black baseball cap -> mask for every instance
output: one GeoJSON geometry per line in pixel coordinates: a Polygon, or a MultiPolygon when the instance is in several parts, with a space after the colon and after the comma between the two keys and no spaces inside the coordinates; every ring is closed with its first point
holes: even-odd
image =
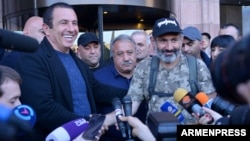
{"type": "Polygon", "coordinates": [[[179,24],[175,18],[160,18],[162,19],[158,19],[155,23],[153,29],[152,35],[155,37],[165,34],[170,33],[182,33],[182,29],[180,28],[179,24]]]}
{"type": "Polygon", "coordinates": [[[81,33],[80,38],[79,36],[77,43],[78,41],[78,45],[86,46],[87,45],[92,42],[96,42],[99,43],[99,39],[97,37],[95,33],[90,32],[87,32],[82,34],[81,33]]]}

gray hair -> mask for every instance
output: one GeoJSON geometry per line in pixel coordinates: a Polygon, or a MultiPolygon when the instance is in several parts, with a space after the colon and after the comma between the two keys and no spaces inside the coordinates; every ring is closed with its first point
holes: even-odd
{"type": "Polygon", "coordinates": [[[145,36],[146,38],[146,45],[149,46],[151,42],[150,39],[150,37],[145,31],[141,30],[138,30],[134,31],[131,35],[131,37],[135,35],[137,35],[141,34],[145,36]]]}
{"type": "Polygon", "coordinates": [[[114,46],[114,44],[118,41],[127,41],[131,42],[134,46],[135,50],[136,48],[136,44],[134,40],[129,36],[125,34],[120,34],[120,35],[116,37],[111,41],[110,46],[110,58],[112,58],[114,54],[113,50],[114,46]]]}

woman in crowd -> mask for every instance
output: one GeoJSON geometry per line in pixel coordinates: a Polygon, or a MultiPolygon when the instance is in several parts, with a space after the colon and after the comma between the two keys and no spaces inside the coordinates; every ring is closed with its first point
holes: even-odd
{"type": "Polygon", "coordinates": [[[226,49],[232,44],[236,41],[235,40],[231,35],[221,35],[217,36],[212,40],[211,45],[211,56],[213,63],[214,61],[220,53],[224,51],[226,49]]]}
{"type": "MultiPolygon", "coordinates": [[[[229,118],[227,117],[223,117],[216,112],[210,109],[204,108],[205,111],[212,116],[215,121],[215,124],[250,124],[250,107],[249,109],[250,101],[250,44],[250,34],[241,39],[241,40],[237,42],[227,50],[220,54],[215,61],[211,71],[214,85],[219,96],[224,99],[237,106],[231,114],[229,118]]],[[[206,118],[210,116],[202,116],[199,121],[202,124],[207,124],[208,118],[206,118]]]]}

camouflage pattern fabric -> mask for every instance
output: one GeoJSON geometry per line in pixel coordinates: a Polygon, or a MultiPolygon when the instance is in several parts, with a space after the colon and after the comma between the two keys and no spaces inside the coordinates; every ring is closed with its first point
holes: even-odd
{"type": "MultiPolygon", "coordinates": [[[[184,55],[181,55],[180,61],[175,67],[171,69],[165,69],[160,62],[159,66],[155,88],[154,90],[157,92],[169,93],[173,93],[179,88],[183,88],[190,92],[191,90],[189,83],[189,69],[187,59],[184,55]]],[[[138,101],[138,102],[142,101],[144,97],[148,97],[149,95],[148,89],[149,83],[150,64],[152,57],[145,59],[139,63],[136,66],[132,81],[131,80],[129,91],[128,89],[128,94],[132,99],[134,101],[138,101]]],[[[197,59],[197,71],[198,83],[200,90],[208,94],[214,92],[215,90],[212,83],[211,76],[210,72],[205,64],[201,59],[197,59]]],[[[174,105],[179,109],[183,109],[182,113],[186,120],[184,121],[186,124],[190,122],[194,122],[193,117],[176,102],[173,98],[173,96],[169,97],[158,97],[157,95],[153,95],[149,101],[149,112],[161,112],[160,106],[167,101],[174,105]]]]}

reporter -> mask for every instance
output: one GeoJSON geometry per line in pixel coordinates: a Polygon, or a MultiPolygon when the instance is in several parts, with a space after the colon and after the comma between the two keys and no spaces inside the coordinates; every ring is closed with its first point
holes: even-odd
{"type": "Polygon", "coordinates": [[[229,120],[229,124],[236,125],[250,125],[250,105],[243,105],[245,106],[240,106],[235,109],[230,116],[229,120]]]}
{"type": "Polygon", "coordinates": [[[209,117],[213,117],[214,121],[212,124],[212,125],[216,124],[214,125],[250,125],[250,106],[248,105],[243,105],[238,107],[229,115],[231,116],[224,116],[224,117],[215,111],[212,110],[205,107],[203,107],[204,111],[205,111],[211,116],[206,116],[206,115],[200,118],[199,121],[200,124],[207,125],[210,119],[209,117]]]}
{"type": "Polygon", "coordinates": [[[249,74],[250,68],[250,48],[248,47],[250,44],[250,34],[248,35],[241,39],[243,40],[238,41],[232,46],[231,46],[226,50],[219,55],[215,61],[211,71],[213,83],[218,95],[222,98],[236,105],[241,105],[245,104],[250,103],[250,72],[249,74]]]}
{"type": "Polygon", "coordinates": [[[122,117],[119,117],[121,121],[125,121],[129,123],[128,124],[132,127],[132,132],[133,136],[135,136],[142,140],[143,141],[156,141],[155,137],[154,137],[149,128],[138,119],[138,118],[130,116],[126,117],[124,116],[120,116],[122,117]]]}
{"type": "Polygon", "coordinates": [[[21,86],[21,81],[22,81],[20,76],[18,72],[17,72],[13,69],[9,67],[0,65],[0,104],[10,108],[12,109],[17,106],[20,105],[21,105],[21,103],[19,99],[21,95],[20,84],[21,86]]]}
{"type": "MultiPolygon", "coordinates": [[[[228,117],[224,117],[217,120],[216,124],[250,124],[250,118],[249,120],[250,110],[250,72],[250,34],[244,36],[241,40],[237,41],[234,45],[229,47],[229,49],[220,54],[216,60],[213,67],[211,72],[212,76],[213,83],[219,96],[237,106],[231,114],[229,118],[228,117]]],[[[216,118],[219,117],[218,113],[209,109],[204,108],[205,111],[209,113],[212,117],[216,118]]],[[[200,124],[206,124],[206,120],[204,116],[199,119],[200,124]]]]}

